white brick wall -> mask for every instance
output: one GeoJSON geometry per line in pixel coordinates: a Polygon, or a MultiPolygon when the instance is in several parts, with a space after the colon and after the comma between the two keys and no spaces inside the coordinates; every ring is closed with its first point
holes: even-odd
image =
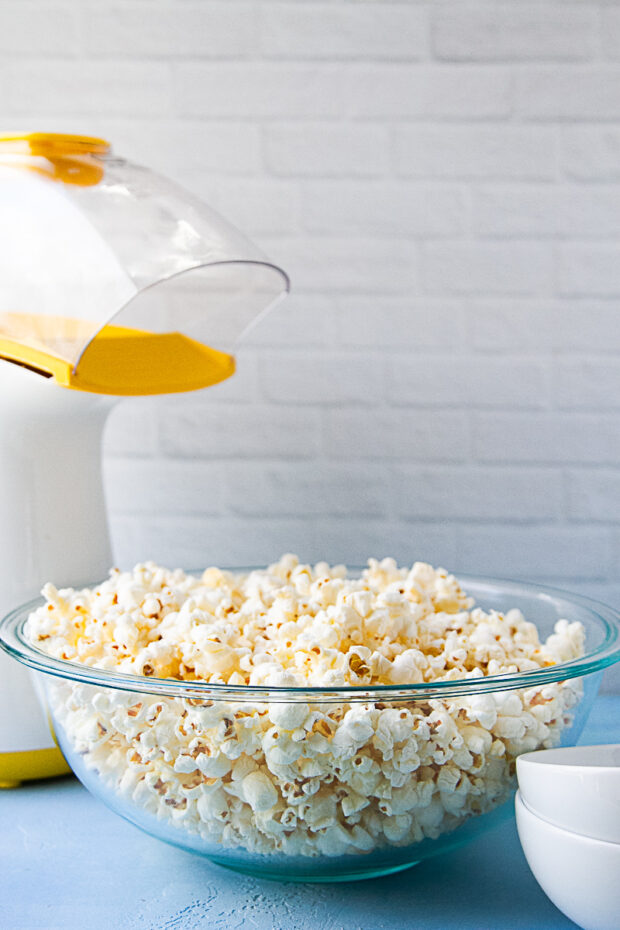
{"type": "MultiPolygon", "coordinates": [[[[288,549],[307,557],[359,562],[370,554],[427,559],[458,569],[553,582],[620,604],[620,11],[612,0],[464,0],[284,2],[273,0],[0,0],[0,113],[5,127],[76,131],[109,136],[117,150],[173,176],[237,222],[292,273],[294,295],[255,330],[240,353],[234,380],[180,401],[127,401],[112,414],[106,442],[106,473],[113,534],[119,563],[147,556],[178,564],[263,562],[288,549]]],[[[619,673],[608,675],[609,687],[620,687],[619,673]]]]}

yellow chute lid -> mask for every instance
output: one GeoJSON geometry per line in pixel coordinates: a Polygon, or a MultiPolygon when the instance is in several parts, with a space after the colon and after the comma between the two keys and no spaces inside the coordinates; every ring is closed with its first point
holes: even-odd
{"type": "Polygon", "coordinates": [[[17,151],[29,153],[34,155],[59,154],[95,154],[99,155],[108,154],[111,149],[111,144],[102,138],[74,134],[34,132],[32,133],[6,133],[0,134],[0,151],[17,151]]]}
{"type": "Polygon", "coordinates": [[[107,141],[100,138],[58,133],[29,133],[27,134],[0,134],[0,155],[22,157],[21,165],[24,169],[36,172],[50,179],[73,185],[89,186],[99,184],[104,175],[104,168],[98,159],[92,156],[106,156],[112,148],[107,141]]]}

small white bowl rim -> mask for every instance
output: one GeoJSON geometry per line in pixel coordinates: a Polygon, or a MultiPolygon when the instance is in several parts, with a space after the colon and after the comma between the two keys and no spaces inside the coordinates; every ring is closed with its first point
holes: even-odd
{"type": "Polygon", "coordinates": [[[517,778],[521,798],[529,811],[545,822],[568,832],[615,844],[620,843],[620,747],[615,744],[603,744],[599,746],[580,746],[536,751],[517,758],[517,778]],[[599,764],[612,761],[613,765],[599,764]],[[589,760],[590,764],[578,764],[589,760]]]}
{"type": "Polygon", "coordinates": [[[596,847],[603,849],[607,848],[612,856],[620,856],[620,842],[612,844],[611,840],[600,840],[593,836],[588,836],[584,833],[577,833],[573,830],[567,830],[566,827],[559,827],[555,824],[551,823],[539,814],[526,804],[520,791],[517,791],[515,795],[515,807],[518,808],[520,804],[526,813],[543,825],[543,829],[548,830],[550,834],[557,833],[559,839],[562,837],[569,837],[571,841],[579,842],[592,847],[596,847]]]}
{"type": "Polygon", "coordinates": [[[617,773],[620,778],[620,743],[611,743],[585,746],[559,747],[550,749],[537,750],[520,755],[517,759],[517,769],[530,765],[539,766],[573,772],[599,774],[603,772],[617,773]],[[582,754],[593,756],[592,761],[572,761],[573,757],[578,757],[582,754]],[[597,756],[601,758],[614,755],[618,758],[618,762],[596,761],[597,756]]]}
{"type": "Polygon", "coordinates": [[[561,837],[568,837],[576,842],[581,842],[585,845],[602,849],[608,848],[611,855],[618,855],[620,858],[620,841],[616,842],[603,840],[563,828],[556,825],[543,818],[540,814],[534,811],[528,806],[519,790],[516,791],[515,798],[515,806],[517,810],[520,804],[525,812],[539,823],[544,825],[544,829],[548,830],[550,834],[557,833],[561,837]]]}

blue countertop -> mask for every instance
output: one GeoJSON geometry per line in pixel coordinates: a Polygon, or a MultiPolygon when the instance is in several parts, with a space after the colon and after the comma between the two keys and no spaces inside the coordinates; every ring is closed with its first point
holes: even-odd
{"type": "MultiPolygon", "coordinates": [[[[367,881],[329,885],[280,884],[239,875],[149,837],[105,808],[71,777],[0,792],[0,927],[4,930],[196,930],[200,928],[275,930],[458,930],[557,930],[574,927],[547,899],[530,873],[519,845],[514,821],[503,824],[466,847],[389,877],[367,881]]],[[[620,695],[598,698],[582,740],[587,743],[620,742],[620,695]]]]}

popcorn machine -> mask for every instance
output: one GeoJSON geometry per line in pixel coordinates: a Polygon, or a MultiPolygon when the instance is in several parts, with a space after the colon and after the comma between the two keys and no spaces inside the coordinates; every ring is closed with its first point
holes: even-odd
{"type": "MultiPolygon", "coordinates": [[[[288,276],[235,228],[199,200],[164,177],[113,154],[104,139],[38,133],[0,138],[0,614],[33,595],[50,577],[67,586],[90,583],[105,576],[112,563],[101,471],[101,439],[108,413],[120,397],[175,393],[203,389],[234,374],[234,348],[238,339],[289,290],[288,276]]],[[[56,775],[69,770],[51,734],[25,670],[0,653],[0,786],[12,786],[24,780],[56,775]]]]}

